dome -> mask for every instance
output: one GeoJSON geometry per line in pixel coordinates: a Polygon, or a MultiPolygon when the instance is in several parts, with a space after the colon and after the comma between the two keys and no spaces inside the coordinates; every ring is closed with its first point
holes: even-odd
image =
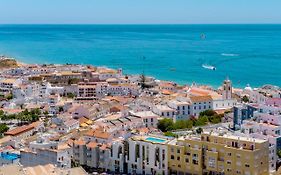
{"type": "Polygon", "coordinates": [[[252,91],[252,89],[249,84],[245,87],[245,90],[252,91]]]}

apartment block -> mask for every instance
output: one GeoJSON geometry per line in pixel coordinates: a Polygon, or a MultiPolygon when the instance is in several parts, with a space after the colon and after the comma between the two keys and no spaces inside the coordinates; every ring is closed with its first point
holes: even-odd
{"type": "Polygon", "coordinates": [[[223,133],[218,133],[206,132],[200,135],[192,135],[181,137],[168,143],[168,158],[169,174],[181,175],[194,174],[200,175],[205,174],[217,174],[234,175],[238,174],[245,175],[264,175],[269,174],[268,157],[268,141],[265,140],[253,139],[245,137],[241,137],[230,135],[223,133]]]}

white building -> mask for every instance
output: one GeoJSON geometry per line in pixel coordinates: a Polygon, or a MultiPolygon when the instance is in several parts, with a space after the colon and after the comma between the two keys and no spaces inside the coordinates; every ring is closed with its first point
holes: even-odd
{"type": "Polygon", "coordinates": [[[269,168],[272,173],[276,170],[276,163],[278,158],[277,155],[277,151],[281,149],[281,114],[279,113],[273,113],[266,110],[268,106],[264,105],[260,105],[258,110],[254,112],[254,115],[252,120],[244,120],[241,126],[241,133],[246,135],[249,137],[267,140],[269,141],[269,168]]]}
{"type": "Polygon", "coordinates": [[[76,140],[75,142],[74,140],[73,151],[73,157],[75,161],[82,165],[86,165],[89,167],[105,171],[109,168],[109,159],[110,149],[108,145],[106,144],[100,143],[93,141],[76,140]]]}
{"type": "Polygon", "coordinates": [[[264,104],[265,102],[268,98],[269,97],[266,97],[264,93],[260,93],[258,89],[252,89],[248,84],[247,87],[246,86],[241,95],[242,96],[246,96],[250,99],[248,100],[253,103],[264,104]]]}
{"type": "Polygon", "coordinates": [[[4,94],[4,95],[12,92],[13,88],[14,88],[21,84],[22,81],[19,79],[9,79],[3,78],[5,79],[1,79],[0,82],[0,94],[4,94]]]}
{"type": "Polygon", "coordinates": [[[176,110],[169,107],[170,106],[164,105],[155,105],[154,107],[153,105],[152,111],[158,115],[162,117],[167,118],[175,119],[176,114],[176,110]]]}
{"type": "Polygon", "coordinates": [[[58,167],[63,167],[70,168],[71,166],[71,162],[70,147],[66,146],[67,147],[63,149],[57,148],[59,149],[36,149],[36,151],[35,152],[27,149],[25,150],[21,150],[20,153],[21,158],[20,159],[20,163],[24,166],[26,167],[31,166],[44,165],[49,164],[53,164],[57,166],[58,167]]]}
{"type": "Polygon", "coordinates": [[[168,140],[164,138],[160,138],[155,136],[136,136],[129,139],[128,140],[128,152],[128,156],[127,154],[126,159],[128,166],[128,174],[163,174],[167,175],[168,173],[168,166],[167,147],[166,142],[167,144],[168,140]]]}
{"type": "Polygon", "coordinates": [[[204,111],[213,109],[213,100],[211,96],[209,95],[206,95],[202,96],[190,96],[191,104],[192,102],[191,109],[191,115],[195,116],[195,117],[199,116],[200,112],[203,112],[204,111]]]}
{"type": "Polygon", "coordinates": [[[79,127],[79,121],[74,119],[67,119],[67,120],[63,122],[59,125],[57,127],[57,132],[60,133],[68,133],[72,130],[78,129],[79,127]]]}
{"type": "Polygon", "coordinates": [[[109,168],[108,166],[109,171],[117,173],[118,172],[123,173],[127,173],[127,169],[125,169],[126,158],[125,154],[128,153],[127,146],[129,144],[122,139],[118,139],[114,141],[113,140],[111,147],[109,157],[109,168]]]}
{"type": "Polygon", "coordinates": [[[171,108],[177,111],[176,114],[176,120],[183,120],[188,119],[191,114],[191,103],[187,101],[178,99],[177,100],[173,100],[168,102],[167,105],[171,108]]]}
{"type": "Polygon", "coordinates": [[[158,115],[157,115],[151,111],[142,111],[140,112],[130,112],[130,116],[131,115],[141,118],[146,128],[147,127],[154,127],[156,128],[158,123],[158,119],[161,117],[158,115]]]}

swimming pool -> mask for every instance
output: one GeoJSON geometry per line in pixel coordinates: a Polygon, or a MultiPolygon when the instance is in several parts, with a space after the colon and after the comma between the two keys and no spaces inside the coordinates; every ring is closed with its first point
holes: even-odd
{"type": "Polygon", "coordinates": [[[162,143],[167,142],[165,141],[167,140],[153,137],[148,137],[144,140],[147,141],[157,143],[162,143]]]}
{"type": "Polygon", "coordinates": [[[3,153],[2,151],[1,156],[1,158],[8,160],[11,160],[12,161],[17,159],[20,158],[20,155],[12,153],[3,153]]]}

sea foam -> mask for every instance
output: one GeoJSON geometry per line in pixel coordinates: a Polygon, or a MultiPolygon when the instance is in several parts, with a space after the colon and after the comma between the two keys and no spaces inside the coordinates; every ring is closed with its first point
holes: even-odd
{"type": "Polygon", "coordinates": [[[239,54],[225,53],[220,54],[223,56],[230,57],[234,57],[239,56],[239,54]]]}

